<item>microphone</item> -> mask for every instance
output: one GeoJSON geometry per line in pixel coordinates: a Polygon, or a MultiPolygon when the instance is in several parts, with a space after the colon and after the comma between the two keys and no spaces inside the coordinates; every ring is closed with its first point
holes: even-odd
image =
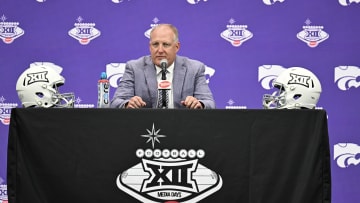
{"type": "Polygon", "coordinates": [[[159,95],[161,98],[162,99],[158,101],[158,106],[161,108],[168,108],[169,97],[168,92],[171,88],[171,83],[166,77],[166,71],[168,64],[168,63],[167,59],[162,59],[160,62],[161,70],[162,68],[162,75],[161,79],[158,84],[158,87],[159,95]]]}
{"type": "Polygon", "coordinates": [[[160,65],[162,69],[166,69],[168,64],[168,63],[167,59],[163,59],[160,61],[160,65]]]}
{"type": "Polygon", "coordinates": [[[162,59],[160,62],[160,66],[162,70],[162,80],[166,80],[166,71],[168,64],[168,63],[167,59],[162,59]]]}

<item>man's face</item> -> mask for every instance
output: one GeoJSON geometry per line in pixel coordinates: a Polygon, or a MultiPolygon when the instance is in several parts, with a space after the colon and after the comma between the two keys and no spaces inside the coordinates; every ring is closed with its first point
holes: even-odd
{"type": "Polygon", "coordinates": [[[150,43],[149,47],[153,63],[157,65],[158,66],[160,66],[160,61],[165,58],[167,59],[169,67],[174,61],[177,53],[180,47],[180,43],[173,40],[175,40],[175,36],[173,32],[169,27],[163,26],[159,27],[152,32],[150,38],[150,43]]]}

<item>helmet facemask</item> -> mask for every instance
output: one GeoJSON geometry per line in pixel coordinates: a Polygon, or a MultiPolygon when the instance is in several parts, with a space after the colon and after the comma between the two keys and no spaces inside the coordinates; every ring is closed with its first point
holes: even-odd
{"type": "Polygon", "coordinates": [[[75,97],[73,93],[65,93],[59,94],[61,93],[56,93],[52,95],[52,99],[53,101],[54,107],[67,108],[73,108],[74,106],[75,97]]]}
{"type": "Polygon", "coordinates": [[[279,84],[273,86],[279,90],[274,91],[273,94],[264,94],[263,97],[263,108],[266,109],[276,109],[281,108],[286,105],[286,93],[284,90],[284,89],[283,85],[279,84]]]}

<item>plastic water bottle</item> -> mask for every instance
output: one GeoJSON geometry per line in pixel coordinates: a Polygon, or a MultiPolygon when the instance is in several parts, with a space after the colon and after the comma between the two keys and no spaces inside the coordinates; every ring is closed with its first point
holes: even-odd
{"type": "Polygon", "coordinates": [[[100,78],[100,80],[98,80],[98,97],[97,108],[109,108],[110,104],[110,84],[108,78],[107,80],[107,76],[106,72],[102,72],[100,78]]]}

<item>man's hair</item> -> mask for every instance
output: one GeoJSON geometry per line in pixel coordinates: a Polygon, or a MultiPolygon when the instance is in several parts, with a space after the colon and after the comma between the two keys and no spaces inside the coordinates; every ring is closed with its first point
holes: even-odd
{"type": "Polygon", "coordinates": [[[159,24],[154,27],[152,29],[150,33],[150,38],[151,40],[151,35],[153,31],[160,27],[168,27],[173,31],[174,35],[174,42],[178,42],[179,41],[179,37],[178,30],[174,25],[170,24],[159,24]]]}

